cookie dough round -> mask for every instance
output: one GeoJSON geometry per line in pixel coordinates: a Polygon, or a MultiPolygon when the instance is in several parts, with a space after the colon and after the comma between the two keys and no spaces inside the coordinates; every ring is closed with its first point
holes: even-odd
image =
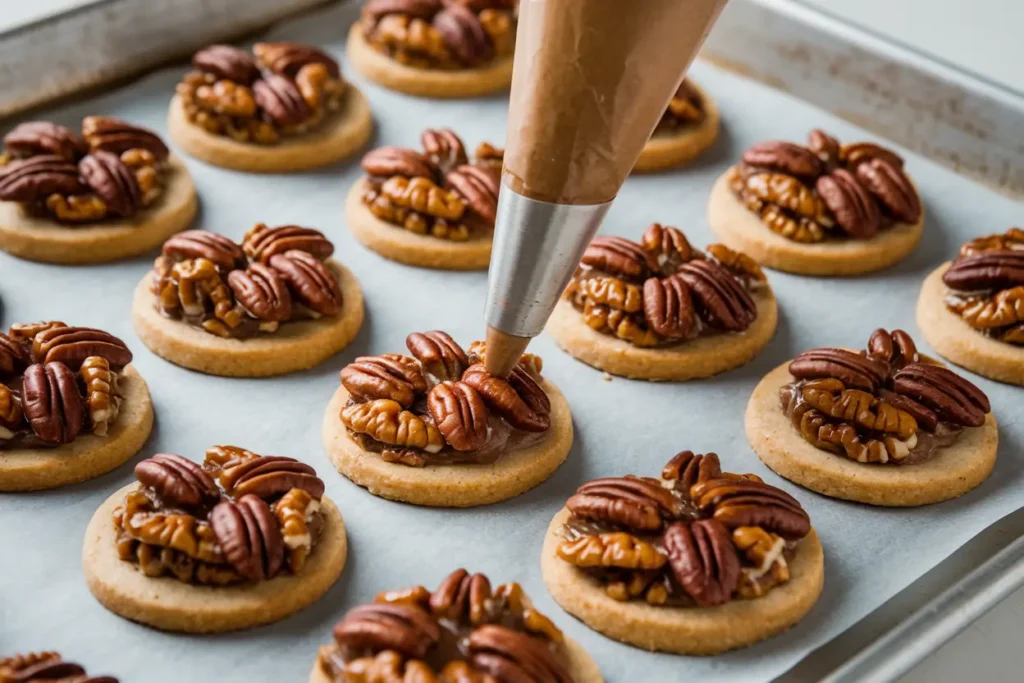
{"type": "Polygon", "coordinates": [[[822,547],[814,529],[803,539],[794,558],[790,562],[791,579],[758,599],[739,599],[714,607],[677,608],[652,606],[642,602],[620,602],[608,596],[600,582],[558,557],[559,531],[571,513],[564,507],[552,520],[545,537],[541,560],[541,569],[545,586],[559,605],[591,628],[611,638],[643,649],[691,655],[709,655],[747,646],[782,632],[797,623],[810,611],[823,589],[824,567],[822,547]]]}
{"type": "Polygon", "coordinates": [[[413,68],[400,63],[374,50],[366,40],[358,22],[350,28],[347,44],[347,57],[355,68],[367,78],[381,86],[411,95],[435,98],[466,98],[490,94],[508,89],[511,85],[513,60],[511,55],[496,60],[493,64],[479,68],[452,70],[413,68]]]}
{"type": "Polygon", "coordinates": [[[88,480],[109,472],[131,459],[140,451],[151,433],[154,417],[150,394],[146,382],[132,365],[127,365],[119,376],[119,386],[124,399],[118,417],[104,436],[83,433],[71,443],[52,449],[32,449],[0,450],[0,491],[6,492],[51,489],[88,480]]]}
{"type": "Polygon", "coordinates": [[[252,172],[278,173],[300,171],[327,166],[350,156],[367,144],[373,132],[373,122],[369,105],[364,95],[353,84],[347,84],[341,109],[329,113],[321,125],[307,133],[283,138],[276,144],[264,145],[239,142],[229,137],[212,134],[188,121],[180,97],[176,95],[171,102],[168,120],[168,129],[173,140],[192,156],[219,167],[252,172]]]}
{"type": "Polygon", "coordinates": [[[191,222],[197,210],[197,199],[194,183],[186,167],[180,158],[172,155],[168,158],[163,194],[154,205],[146,208],[130,219],[106,220],[94,225],[60,224],[46,218],[27,216],[17,202],[0,202],[0,249],[18,257],[34,261],[63,264],[80,264],[101,263],[136,256],[156,248],[174,234],[185,229],[191,222]]]}
{"type": "Polygon", "coordinates": [[[578,311],[565,299],[560,300],[545,328],[558,345],[576,359],[603,371],[628,378],[656,381],[667,380],[680,381],[707,377],[739,367],[752,360],[771,339],[776,331],[778,316],[776,298],[769,288],[753,296],[757,309],[757,318],[749,328],[741,333],[727,333],[703,337],[673,345],[650,348],[637,347],[629,342],[595,330],[587,325],[578,311]]]}
{"type": "Polygon", "coordinates": [[[166,317],[156,310],[155,297],[149,289],[151,276],[148,272],[135,289],[132,312],[135,331],[144,344],[157,355],[177,365],[208,374],[235,377],[262,377],[283,374],[312,368],[346,347],[360,330],[364,319],[363,293],[357,279],[344,265],[332,260],[326,263],[337,277],[344,301],[341,315],[335,317],[289,322],[281,325],[276,333],[245,339],[230,339],[217,336],[183,322],[166,317]]]}
{"type": "Polygon", "coordinates": [[[729,189],[728,172],[717,180],[711,192],[708,205],[708,218],[711,229],[721,242],[733,249],[746,253],[763,266],[797,274],[823,276],[845,276],[863,274],[884,269],[903,259],[916,247],[923,233],[924,215],[914,224],[897,223],[867,240],[836,240],[813,244],[799,243],[775,233],[762,223],[759,217],[744,206],[729,189]]]}
{"type": "Polygon", "coordinates": [[[982,334],[970,326],[958,315],[944,305],[947,289],[942,280],[942,276],[952,263],[946,262],[928,276],[922,286],[916,309],[916,321],[926,340],[941,356],[958,365],[980,375],[999,381],[1024,386],[1024,346],[1017,346],[999,341],[982,334]]]}
{"type": "Polygon", "coordinates": [[[281,620],[317,601],[339,578],[346,562],[347,540],[343,519],[336,505],[325,496],[320,502],[325,524],[320,538],[300,575],[282,575],[260,583],[225,586],[201,586],[184,583],[173,577],[147,577],[132,563],[119,559],[115,548],[116,530],[111,520],[114,508],[122,502],[126,493],[139,484],[130,484],[110,496],[94,514],[87,528],[83,546],[83,569],[89,590],[109,610],[127,619],[163,630],[191,633],[223,632],[257,626],[281,620]]]}
{"type": "Polygon", "coordinates": [[[989,414],[983,427],[966,429],[952,446],[941,450],[933,457],[921,463],[904,466],[859,463],[843,456],[818,449],[802,438],[782,411],[779,396],[779,389],[792,380],[787,362],[766,375],[756,387],[746,409],[745,425],[748,441],[757,455],[769,468],[790,481],[827,496],[882,506],[910,507],[935,503],[958,497],[982,483],[993,469],[997,455],[998,433],[995,417],[989,414]]]}
{"type": "Polygon", "coordinates": [[[492,245],[492,231],[477,235],[466,241],[460,242],[415,233],[377,218],[361,200],[365,187],[366,179],[360,179],[349,192],[346,201],[346,219],[352,234],[365,246],[388,259],[408,265],[448,270],[484,270],[488,268],[492,245]]]}
{"type": "Polygon", "coordinates": [[[641,173],[659,171],[687,164],[711,146],[717,138],[720,130],[720,115],[716,104],[702,89],[691,83],[694,88],[701,96],[705,117],[699,124],[668,134],[654,134],[646,143],[632,171],[641,173]]]}
{"type": "Polygon", "coordinates": [[[323,439],[328,456],[339,472],[374,495],[393,500],[431,507],[469,507],[489,504],[512,498],[542,483],[566,460],[573,441],[573,427],[569,407],[563,395],[550,381],[544,380],[540,384],[551,400],[551,428],[539,443],[503,455],[493,464],[430,465],[420,468],[386,462],[378,455],[364,451],[349,435],[338,415],[350,396],[344,387],[339,387],[326,408],[323,426],[323,439]]]}
{"type": "MultiPolygon", "coordinates": [[[[564,645],[570,672],[575,683],[603,683],[604,679],[597,664],[589,654],[576,642],[566,636],[564,641],[564,645]]],[[[334,683],[334,680],[322,665],[318,658],[310,674],[309,683],[334,683]]]]}

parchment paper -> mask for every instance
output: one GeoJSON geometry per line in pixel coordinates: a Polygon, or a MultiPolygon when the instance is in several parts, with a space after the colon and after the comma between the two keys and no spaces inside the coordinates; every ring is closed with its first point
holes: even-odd
{"type": "MultiPolygon", "coordinates": [[[[337,370],[359,354],[404,351],[404,337],[412,331],[444,327],[465,345],[481,335],[486,275],[419,270],[390,263],[354,242],[341,213],[346,191],[361,174],[355,161],[317,173],[267,177],[224,170],[189,160],[203,203],[198,225],[239,239],[255,222],[305,224],[325,230],[338,247],[337,255],[359,276],[367,296],[368,318],[353,346],[314,371],[278,379],[236,380],[210,377],[177,368],[148,352],[133,334],[129,313],[132,289],[150,267],[150,257],[98,267],[59,267],[27,263],[0,253],[1,323],[50,319],[101,327],[125,338],[151,387],[157,412],[157,429],[139,458],[163,451],[199,458],[212,443],[238,444],[266,454],[292,455],[316,466],[346,518],[352,548],[342,579],[316,605],[284,622],[245,632],[203,637],[163,634],[107,613],[89,594],[80,571],[81,538],[93,510],[113,491],[132,480],[131,464],[85,484],[49,492],[0,496],[0,653],[54,648],[98,673],[117,674],[124,682],[175,683],[182,681],[305,681],[317,651],[346,609],[370,599],[379,590],[421,583],[432,588],[457,565],[488,573],[495,582],[518,580],[541,608],[595,656],[609,681],[769,680],[868,613],[999,517],[1023,505],[1021,390],[971,376],[989,395],[1000,423],[1001,448],[995,471],[985,484],[959,500],[919,509],[878,509],[826,499],[778,478],[756,459],[743,434],[743,409],[753,386],[767,371],[806,348],[824,345],[860,346],[874,327],[904,327],[917,335],[912,313],[921,279],[971,236],[999,231],[1022,219],[1019,205],[914,155],[904,153],[928,209],[925,241],[905,262],[883,273],[858,279],[827,280],[769,273],[782,313],[775,340],[748,366],[710,380],[675,385],[613,380],[561,353],[548,337],[540,337],[530,349],[545,357],[545,374],[562,388],[573,409],[577,438],[568,461],[545,485],[517,499],[485,508],[455,511],[422,509],[376,499],[335,473],[323,453],[320,434],[323,409],[337,386],[337,370]],[[542,587],[538,557],[546,524],[579,483],[602,475],[655,474],[669,457],[683,448],[719,452],[727,470],[755,472],[797,496],[807,508],[826,548],[825,593],[808,617],[788,633],[742,651],[709,659],[649,654],[605,639],[561,612],[542,587]]],[[[605,222],[604,232],[637,238],[652,220],[677,225],[700,247],[713,240],[705,220],[705,199],[714,179],[750,144],[768,137],[800,141],[811,127],[823,127],[847,141],[862,137],[857,128],[772,90],[698,62],[692,75],[720,104],[725,124],[719,144],[688,170],[629,179],[605,222]]],[[[506,102],[502,97],[459,102],[409,98],[371,85],[346,67],[346,74],[368,95],[377,119],[377,143],[415,145],[424,126],[452,126],[472,148],[481,141],[503,142],[506,102]]],[[[100,113],[123,117],[165,132],[166,107],[184,64],[105,95],[42,115],[76,127],[83,114],[100,113]]],[[[269,37],[321,43],[339,58],[355,7],[335,7],[279,27],[269,37]]]]}

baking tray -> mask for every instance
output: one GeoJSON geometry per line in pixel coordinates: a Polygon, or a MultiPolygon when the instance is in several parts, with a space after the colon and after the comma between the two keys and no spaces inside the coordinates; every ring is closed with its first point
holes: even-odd
{"type": "MultiPolygon", "coordinates": [[[[410,331],[442,327],[464,343],[479,337],[486,282],[484,273],[442,273],[389,263],[358,245],[345,228],[342,208],[346,191],[361,174],[355,162],[314,173],[260,177],[189,162],[203,203],[197,225],[239,238],[254,222],[296,222],[322,228],[336,242],[339,257],[359,276],[367,296],[367,323],[351,347],[314,371],[267,380],[234,380],[204,376],[174,367],[149,353],[133,335],[129,318],[131,291],[150,266],[148,258],[95,267],[52,267],[0,256],[0,297],[4,299],[3,323],[52,317],[102,327],[124,337],[136,352],[136,364],[152,386],[158,427],[140,458],[164,450],[197,458],[212,443],[235,443],[266,453],[293,455],[318,467],[347,521],[352,551],[343,577],[319,603],[285,622],[245,632],[203,637],[163,634],[125,621],[103,610],[88,593],[80,572],[81,538],[91,513],[111,492],[132,480],[130,465],[85,484],[56,491],[0,496],[0,652],[50,648],[125,680],[304,681],[319,646],[345,610],[385,588],[420,583],[433,587],[454,565],[487,572],[497,581],[518,580],[543,610],[596,657],[609,681],[770,680],[849,628],[998,519],[1024,505],[1020,389],[978,379],[991,398],[1001,425],[1001,449],[995,472],[985,484],[957,501],[915,510],[884,510],[835,501],[801,490],[768,472],[749,449],[741,427],[744,405],[755,384],[767,371],[810,346],[860,343],[877,326],[911,329],[918,285],[927,273],[972,235],[1003,229],[1019,216],[1019,204],[904,148],[929,212],[925,241],[905,262],[874,277],[827,282],[771,272],[782,310],[776,339],[750,365],[710,380],[679,385],[612,380],[567,357],[544,335],[533,346],[545,359],[545,374],[563,390],[573,408],[577,438],[568,461],[547,483],[513,501],[474,510],[426,510],[376,499],[333,472],[321,448],[321,412],[337,386],[337,371],[357,355],[401,350],[410,331]],[[787,633],[751,648],[713,658],[689,658],[645,653],[607,640],[571,619],[555,605],[542,586],[538,557],[546,524],[579,483],[598,476],[654,472],[680,448],[720,452],[729,470],[754,472],[800,497],[826,545],[826,587],[821,599],[806,619],[787,633]]],[[[700,246],[714,240],[704,219],[707,194],[715,178],[751,143],[767,138],[801,139],[810,127],[825,127],[848,141],[867,133],[805,102],[708,64],[697,63],[692,74],[718,101],[725,121],[720,142],[688,170],[629,179],[602,230],[636,238],[652,220],[678,225],[700,246]]],[[[506,101],[501,97],[459,102],[420,100],[377,88],[346,69],[375,109],[378,143],[415,145],[423,126],[453,125],[469,144],[503,139],[506,101]]],[[[166,105],[184,65],[153,74],[129,86],[39,114],[71,125],[93,111],[122,116],[165,132],[166,105]]],[[[322,43],[338,57],[357,8],[341,6],[286,23],[267,37],[322,43]]]]}

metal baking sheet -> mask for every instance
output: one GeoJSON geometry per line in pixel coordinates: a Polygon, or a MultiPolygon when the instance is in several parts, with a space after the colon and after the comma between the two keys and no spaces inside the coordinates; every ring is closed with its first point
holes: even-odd
{"type": "MultiPolygon", "coordinates": [[[[367,292],[367,323],[351,347],[314,371],[277,379],[237,380],[209,377],[172,366],[148,352],[132,333],[129,311],[132,290],[151,265],[148,258],[97,267],[57,267],[28,263],[0,254],[2,323],[50,318],[98,326],[122,336],[136,352],[136,365],[151,384],[158,424],[141,457],[165,450],[196,458],[213,443],[235,443],[261,452],[295,456],[316,466],[346,518],[352,550],[344,575],[320,602],[289,620],[254,630],[215,636],[185,636],[160,633],[113,616],[92,600],[80,571],[81,538],[90,515],[108,494],[132,480],[130,465],[88,483],[56,491],[0,496],[0,653],[49,648],[127,681],[305,681],[318,647],[345,610],[387,588],[419,583],[432,587],[456,565],[486,572],[496,581],[519,580],[538,605],[595,656],[609,681],[770,680],[868,614],[997,519],[1024,505],[1022,389],[971,377],[989,394],[1000,423],[1001,448],[995,471],[984,485],[956,501],[920,509],[888,510],[829,500],[781,480],[760,464],[743,437],[743,409],[753,387],[766,372],[809,346],[861,344],[874,327],[904,327],[914,333],[913,310],[920,281],[970,236],[1002,230],[1020,218],[1019,204],[903,149],[927,207],[926,239],[906,261],[878,276],[830,281],[769,273],[781,305],[779,331],[761,355],[745,368],[705,381],[675,385],[602,379],[602,374],[569,358],[544,335],[531,348],[545,359],[545,374],[564,391],[573,409],[577,439],[568,461],[547,483],[515,500],[471,510],[426,510],[376,499],[333,472],[321,448],[320,426],[324,407],[337,386],[337,370],[357,355],[402,350],[407,332],[441,327],[465,343],[481,336],[485,274],[434,272],[391,264],[360,246],[346,230],[342,208],[346,192],[361,174],[355,162],[314,173],[279,176],[246,175],[189,161],[203,204],[197,225],[238,238],[255,222],[307,224],[326,231],[367,292]],[[644,653],[605,639],[559,610],[542,586],[538,557],[546,524],[579,483],[598,476],[657,472],[665,460],[681,448],[720,453],[728,470],[755,472],[794,494],[805,504],[826,548],[826,585],[821,599],[807,618],[789,632],[754,647],[710,659],[644,653]]],[[[750,143],[767,138],[799,140],[813,127],[826,128],[847,141],[867,134],[820,109],[707,64],[697,63],[691,74],[718,102],[723,114],[723,134],[715,147],[688,169],[628,180],[602,231],[636,238],[652,220],[677,225],[699,246],[713,240],[705,220],[705,202],[713,181],[750,143]]],[[[349,69],[345,70],[369,98],[377,120],[377,143],[415,145],[424,126],[453,126],[470,145],[504,138],[505,98],[459,101],[413,99],[370,85],[349,69]]],[[[121,116],[165,132],[166,105],[184,66],[153,74],[129,87],[42,114],[71,125],[90,112],[121,116]]],[[[341,6],[281,25],[269,37],[325,44],[338,57],[356,8],[341,6]]]]}

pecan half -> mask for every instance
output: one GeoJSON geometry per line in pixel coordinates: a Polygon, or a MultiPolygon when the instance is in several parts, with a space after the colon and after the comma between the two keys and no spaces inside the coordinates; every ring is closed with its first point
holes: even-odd
{"type": "Polygon", "coordinates": [[[698,605],[706,607],[722,604],[729,600],[739,583],[740,567],[739,556],[731,541],[729,532],[722,523],[714,519],[704,519],[690,523],[676,522],[669,525],[662,536],[673,575],[686,592],[698,605]]]}
{"type": "Polygon", "coordinates": [[[130,149],[142,149],[151,153],[156,161],[164,161],[169,155],[169,150],[158,135],[147,129],[133,125],[114,117],[90,116],[82,120],[82,133],[92,151],[103,150],[119,156],[130,149]]]}
{"type": "MultiPolygon", "coordinates": [[[[345,406],[340,413],[341,420],[348,428],[357,433],[366,435],[383,444],[410,449],[421,449],[429,453],[439,453],[445,445],[443,436],[433,422],[408,410],[404,410],[400,404],[390,399],[377,399],[363,403],[355,403],[345,406]]],[[[405,463],[421,467],[425,462],[418,461],[405,463]]]]}
{"type": "Polygon", "coordinates": [[[724,267],[735,274],[749,278],[754,281],[764,282],[766,278],[760,266],[754,259],[742,252],[735,251],[723,244],[715,243],[706,247],[708,253],[724,267]]]}
{"type": "Polygon", "coordinates": [[[112,370],[108,361],[104,357],[90,356],[82,362],[79,373],[85,386],[86,405],[92,433],[103,437],[108,433],[109,425],[115,421],[118,415],[122,399],[119,392],[118,375],[112,370]]]}
{"type": "Polygon", "coordinates": [[[883,361],[838,348],[820,348],[805,351],[797,355],[789,366],[789,373],[800,379],[837,378],[848,387],[873,392],[886,381],[889,366],[883,361]]]}
{"type": "Polygon", "coordinates": [[[934,410],[943,420],[960,426],[979,427],[985,423],[985,416],[992,410],[986,394],[968,380],[943,367],[921,363],[910,363],[895,374],[893,380],[893,387],[896,392],[914,399],[934,410]]]}
{"type": "Polygon", "coordinates": [[[427,392],[427,382],[418,363],[407,357],[397,354],[383,354],[378,356],[364,357],[357,357],[354,362],[343,368],[340,374],[340,381],[352,396],[365,400],[370,400],[386,398],[397,402],[406,408],[412,405],[418,395],[427,392]]]}
{"type": "Polygon", "coordinates": [[[897,329],[890,332],[880,327],[872,333],[868,342],[868,355],[883,361],[897,368],[901,367],[907,363],[919,362],[920,358],[916,345],[908,333],[903,330],[897,329]]]}
{"type": "Polygon", "coordinates": [[[747,329],[757,317],[757,307],[747,290],[723,267],[717,263],[705,260],[693,260],[680,267],[677,276],[689,287],[698,309],[702,311],[709,324],[723,330],[737,332],[747,329]]]}
{"type": "Polygon", "coordinates": [[[409,178],[422,177],[433,179],[438,178],[438,170],[435,164],[426,157],[419,153],[409,149],[391,146],[385,146],[370,151],[362,158],[361,165],[363,169],[368,175],[376,177],[387,178],[398,175],[409,178]]]}
{"type": "Polygon", "coordinates": [[[847,234],[856,239],[867,239],[873,237],[881,227],[881,218],[878,207],[871,195],[855,176],[844,169],[836,169],[832,173],[817,178],[815,189],[828,208],[836,216],[836,222],[847,234]]]}
{"type": "Polygon", "coordinates": [[[291,250],[297,250],[306,252],[321,260],[327,260],[334,252],[334,246],[322,233],[316,230],[295,225],[287,225],[275,227],[269,227],[261,223],[253,227],[243,238],[242,249],[249,258],[266,264],[272,256],[291,250]]]}
{"type": "Polygon", "coordinates": [[[116,679],[107,676],[95,677],[87,677],[85,668],[73,662],[63,661],[57,652],[40,652],[0,659],[0,681],[7,683],[42,683],[46,681],[65,683],[72,681],[76,683],[118,683],[116,679]]]}
{"type": "Polygon", "coordinates": [[[636,570],[650,570],[659,569],[667,563],[667,557],[658,551],[655,546],[625,532],[610,532],[591,535],[585,535],[572,541],[563,542],[557,549],[557,554],[561,559],[581,567],[611,567],[636,570]]]}
{"type": "Polygon", "coordinates": [[[643,287],[643,302],[644,318],[651,329],[666,339],[685,339],[693,329],[696,318],[689,287],[681,275],[677,274],[663,279],[653,277],[646,280],[643,287]]]}
{"type": "Polygon", "coordinates": [[[515,428],[531,432],[544,432],[550,427],[550,401],[545,392],[522,366],[517,365],[506,379],[491,375],[482,364],[476,364],[467,369],[461,381],[479,392],[486,404],[495,412],[515,428]]]}
{"type": "Polygon", "coordinates": [[[261,263],[251,263],[247,270],[233,270],[228,274],[227,281],[236,299],[248,312],[261,321],[274,322],[281,322],[289,320],[292,314],[292,301],[288,288],[275,270],[261,263]]]}
{"type": "Polygon", "coordinates": [[[272,578],[280,571],[285,559],[285,548],[279,525],[267,503],[259,497],[250,494],[242,497],[236,502],[220,501],[209,514],[209,522],[227,560],[239,574],[250,580],[257,581],[272,578]]]}
{"type": "Polygon", "coordinates": [[[265,73],[262,78],[252,84],[253,96],[256,102],[273,122],[279,126],[284,127],[294,126],[302,123],[308,119],[313,113],[294,82],[283,76],[272,73],[265,73]]]}
{"type": "Polygon", "coordinates": [[[879,389],[878,396],[892,406],[909,414],[914,418],[919,427],[928,432],[932,433],[936,430],[939,420],[938,416],[934,411],[908,396],[902,395],[886,389],[879,389]]]}
{"type": "Polygon", "coordinates": [[[349,611],[333,630],[334,641],[340,646],[358,650],[380,651],[393,650],[406,657],[423,658],[429,649],[439,641],[441,634],[439,625],[421,608],[405,604],[389,604],[375,603],[359,606],[349,611]]]}
{"type": "Polygon", "coordinates": [[[1024,251],[1024,229],[1017,227],[1013,227],[1004,233],[984,236],[976,238],[962,245],[959,252],[959,257],[965,257],[975,254],[990,251],[1024,251]]]}
{"type": "Polygon", "coordinates": [[[440,34],[453,57],[464,66],[473,66],[486,61],[493,56],[492,44],[477,15],[466,7],[453,3],[448,3],[433,17],[432,26],[440,34]]]}
{"type": "Polygon", "coordinates": [[[811,150],[796,144],[780,141],[769,141],[756,144],[745,151],[742,157],[743,162],[748,165],[797,176],[815,178],[823,172],[823,165],[820,159],[811,150]]]}
{"type": "Polygon", "coordinates": [[[670,481],[679,481],[679,489],[688,495],[691,488],[695,483],[721,477],[722,472],[719,458],[716,453],[695,454],[691,451],[687,450],[679,453],[670,460],[664,467],[661,474],[662,479],[670,481]]]}
{"type": "Polygon", "coordinates": [[[226,491],[237,498],[252,494],[268,502],[276,499],[294,489],[301,489],[317,501],[322,498],[325,486],[323,481],[317,476],[314,467],[289,457],[277,456],[260,456],[224,470],[219,474],[219,480],[226,491]]]}
{"type": "Polygon", "coordinates": [[[466,383],[459,381],[444,381],[434,386],[427,396],[428,408],[438,429],[444,437],[446,442],[458,451],[477,451],[486,444],[488,436],[488,411],[479,393],[466,383]]]}
{"type": "Polygon", "coordinates": [[[565,506],[576,515],[584,518],[613,523],[640,531],[655,531],[661,529],[663,519],[669,519],[675,516],[679,508],[679,503],[671,492],[661,486],[658,480],[628,476],[622,477],[597,479],[581,485],[565,506]]]}
{"type": "Polygon", "coordinates": [[[92,328],[63,326],[51,328],[40,332],[33,339],[32,356],[36,363],[46,363],[59,362],[76,371],[85,359],[91,356],[99,356],[108,361],[113,368],[119,369],[130,363],[133,355],[122,340],[104,331],[92,328]]]}
{"type": "Polygon", "coordinates": [[[809,517],[796,499],[780,489],[760,481],[722,477],[699,482],[691,488],[691,498],[701,511],[713,511],[713,518],[731,529],[741,526],[758,526],[789,539],[803,538],[810,530],[809,517]]]}
{"type": "Polygon", "coordinates": [[[245,265],[245,254],[240,246],[224,236],[204,230],[188,230],[174,235],[163,244],[162,255],[176,261],[201,258],[211,261],[221,273],[225,273],[245,265]]]}
{"type": "Polygon", "coordinates": [[[442,0],[370,0],[363,5],[362,16],[375,20],[389,14],[402,14],[412,17],[423,19],[430,19],[442,6],[442,0]]]}
{"type": "Polygon", "coordinates": [[[153,489],[166,505],[196,508],[213,503],[220,499],[220,494],[213,480],[197,463],[175,454],[157,454],[137,464],[134,471],[136,477],[140,483],[153,489]]]}
{"type": "Polygon", "coordinates": [[[481,573],[471,574],[466,570],[461,568],[449,574],[429,597],[427,604],[434,617],[447,619],[458,623],[476,626],[486,623],[490,611],[488,604],[494,597],[489,579],[481,573]]]}
{"type": "Polygon", "coordinates": [[[998,251],[994,252],[981,252],[957,259],[943,275],[943,282],[952,289],[964,291],[996,290],[1024,285],[1024,251],[998,251]]]}
{"type": "Polygon", "coordinates": [[[275,254],[266,262],[272,269],[276,270],[288,286],[294,300],[317,314],[325,316],[334,316],[341,312],[343,304],[343,296],[336,277],[326,265],[314,256],[306,252],[293,249],[280,254],[275,254]]]}
{"type": "Polygon", "coordinates": [[[874,143],[866,142],[858,142],[841,146],[839,154],[840,160],[851,168],[856,168],[862,163],[876,159],[884,161],[895,168],[902,169],[904,164],[903,159],[893,152],[874,143]]]}
{"type": "Polygon", "coordinates": [[[337,62],[325,52],[310,45],[290,42],[277,42],[275,43],[257,43],[253,45],[253,53],[259,62],[275,73],[294,78],[302,67],[311,64],[321,64],[326,68],[330,76],[336,79],[340,77],[340,68],[337,62]]]}
{"type": "Polygon", "coordinates": [[[50,194],[73,195],[83,193],[88,189],[80,176],[78,166],[57,155],[42,155],[14,161],[0,167],[0,201],[30,202],[45,200],[50,194]]]}
{"type": "MultiPolygon", "coordinates": [[[[5,384],[0,383],[0,427],[9,431],[20,427],[24,421],[24,414],[20,398],[5,384]]],[[[4,435],[0,428],[0,438],[10,438],[10,434],[4,435]]]]}
{"type": "Polygon", "coordinates": [[[421,333],[411,333],[406,340],[406,346],[416,359],[420,361],[428,373],[442,380],[458,380],[470,363],[465,352],[452,337],[445,332],[438,330],[421,333]]]}
{"type": "Polygon", "coordinates": [[[32,343],[37,335],[45,331],[55,328],[68,327],[65,323],[58,321],[43,321],[34,323],[16,323],[11,325],[8,333],[10,337],[16,341],[32,343]]]}
{"type": "Polygon", "coordinates": [[[602,236],[593,240],[584,252],[581,263],[610,274],[636,279],[643,279],[648,273],[647,257],[644,252],[638,245],[624,238],[611,236],[602,236]]]}
{"type": "Polygon", "coordinates": [[[33,121],[19,124],[9,131],[3,138],[4,147],[16,158],[44,155],[54,155],[73,162],[86,152],[86,145],[80,136],[73,131],[61,125],[43,121],[33,121]]]}
{"type": "Polygon", "coordinates": [[[67,366],[59,362],[49,362],[44,365],[36,363],[25,370],[23,378],[22,401],[24,414],[34,432],[41,440],[55,445],[71,443],[81,431],[84,424],[85,409],[75,376],[67,366]]]}
{"type": "Polygon", "coordinates": [[[82,177],[99,198],[106,204],[107,208],[112,214],[123,217],[132,217],[141,207],[141,190],[135,175],[124,163],[118,155],[104,150],[94,150],[79,161],[79,170],[82,177]]]}
{"type": "Polygon", "coordinates": [[[259,70],[254,58],[249,52],[227,45],[211,45],[195,53],[192,59],[192,63],[195,68],[205,72],[211,73],[220,78],[226,79],[242,85],[251,85],[259,76],[259,70]]]}
{"type": "Polygon", "coordinates": [[[899,409],[886,401],[877,399],[873,394],[861,390],[845,388],[841,381],[829,378],[808,381],[801,390],[802,397],[809,405],[822,413],[835,419],[857,425],[871,432],[895,434],[902,440],[910,439],[918,428],[917,422],[910,413],[899,409]]]}
{"type": "Polygon", "coordinates": [[[17,340],[6,334],[0,333],[0,379],[8,375],[20,372],[30,363],[29,354],[25,347],[17,340]]]}
{"type": "Polygon", "coordinates": [[[829,134],[819,129],[813,129],[808,136],[808,148],[818,156],[824,163],[824,171],[829,171],[835,168],[839,161],[840,149],[840,145],[837,139],[829,134]]]}
{"type": "Polygon", "coordinates": [[[676,228],[669,226],[664,226],[658,223],[652,223],[645,231],[641,239],[641,248],[650,256],[649,261],[663,274],[668,275],[673,273],[684,263],[698,257],[698,252],[691,246],[683,233],[676,228]]]}
{"type": "Polygon", "coordinates": [[[922,210],[921,203],[915,188],[900,167],[880,158],[873,158],[856,166],[856,176],[870,192],[881,204],[887,214],[896,220],[905,223],[915,223],[920,218],[922,210]]]}
{"type": "Polygon", "coordinates": [[[442,174],[447,174],[458,167],[468,163],[468,157],[461,138],[453,131],[447,128],[427,129],[421,134],[420,142],[429,160],[438,167],[442,174]]]}
{"type": "Polygon", "coordinates": [[[488,224],[493,225],[496,218],[497,201],[499,189],[498,177],[493,173],[475,166],[462,165],[447,174],[444,181],[464,200],[468,208],[488,224]]]}
{"type": "Polygon", "coordinates": [[[476,628],[467,639],[468,657],[473,667],[489,674],[499,681],[530,681],[534,683],[572,683],[573,677],[556,658],[546,642],[502,626],[490,624],[476,628]]]}

